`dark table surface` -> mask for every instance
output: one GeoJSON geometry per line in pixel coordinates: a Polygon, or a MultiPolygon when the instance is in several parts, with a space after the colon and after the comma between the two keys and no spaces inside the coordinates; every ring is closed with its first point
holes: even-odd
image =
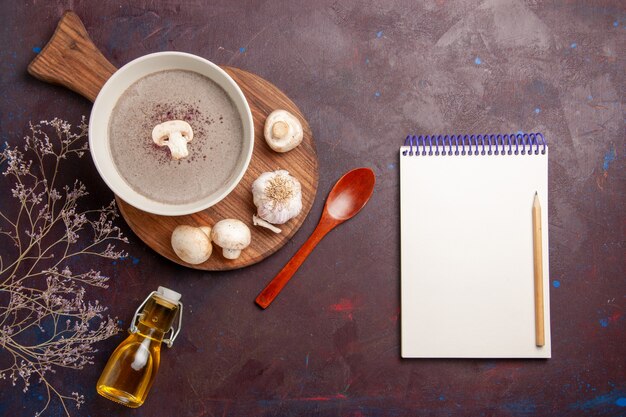
{"type": "MultiPolygon", "coordinates": [[[[87,402],[78,410],[68,401],[70,415],[200,416],[307,415],[375,416],[433,415],[503,416],[626,415],[625,252],[626,203],[624,98],[625,90],[626,13],[623,2],[487,0],[478,5],[470,1],[393,1],[245,2],[99,1],[31,1],[2,3],[0,7],[0,134],[3,142],[20,143],[30,121],[60,117],[75,123],[90,112],[91,103],[71,92],[28,77],[26,67],[50,36],[64,9],[76,10],[96,44],[117,67],[150,51],[182,50],[257,73],[287,92],[307,117],[315,136],[321,168],[317,200],[303,227],[281,251],[257,265],[233,272],[207,273],[184,269],[153,253],[119,220],[129,240],[127,261],[85,261],[111,278],[109,290],[91,291],[126,327],[139,302],[160,284],[181,291],[186,308],[183,332],[173,348],[162,353],[162,367],[146,403],[139,410],[128,410],[96,395],[95,383],[111,351],[123,340],[124,332],[99,344],[94,363],[81,371],[60,369],[51,378],[64,393],[80,392],[87,402]],[[398,148],[406,134],[514,132],[543,131],[550,144],[549,203],[551,314],[553,352],[550,360],[401,360],[399,349],[399,224],[398,148]],[[378,181],[373,199],[360,215],[333,232],[322,242],[274,304],[263,312],[252,303],[256,295],[313,231],[329,188],[344,172],[359,165],[374,168],[378,181]]],[[[46,400],[35,382],[27,393],[0,380],[0,415],[33,415],[46,400]]],[[[65,180],[82,179],[91,192],[86,203],[97,208],[113,198],[88,157],[65,180]]],[[[53,400],[44,415],[64,415],[62,405],[53,400]]],[[[15,203],[2,191],[2,208],[15,203]]]]}

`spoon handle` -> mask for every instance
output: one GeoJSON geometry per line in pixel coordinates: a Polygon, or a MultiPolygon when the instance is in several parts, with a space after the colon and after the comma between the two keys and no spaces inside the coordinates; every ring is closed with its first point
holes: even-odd
{"type": "Polygon", "coordinates": [[[308,256],[325,235],[338,224],[322,219],[310,237],[283,268],[261,292],[257,297],[255,301],[258,305],[264,309],[268,307],[292,277],[308,256]]]}

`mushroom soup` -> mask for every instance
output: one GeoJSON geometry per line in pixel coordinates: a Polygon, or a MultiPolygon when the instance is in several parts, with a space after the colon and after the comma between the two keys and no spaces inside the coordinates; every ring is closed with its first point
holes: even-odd
{"type": "Polygon", "coordinates": [[[209,195],[219,189],[235,175],[243,144],[243,128],[240,116],[234,104],[224,90],[213,81],[197,73],[181,70],[167,70],[148,75],[135,82],[120,96],[110,117],[108,130],[111,155],[120,174],[134,190],[153,200],[170,204],[182,204],[196,201],[209,195]],[[188,155],[175,160],[168,146],[158,146],[153,140],[153,130],[157,125],[170,120],[186,121],[193,131],[193,139],[186,144],[188,155]]]}

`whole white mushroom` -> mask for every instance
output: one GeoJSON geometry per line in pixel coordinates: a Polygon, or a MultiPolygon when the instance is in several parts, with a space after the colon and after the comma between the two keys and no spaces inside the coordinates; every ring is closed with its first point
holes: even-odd
{"type": "Polygon", "coordinates": [[[278,109],[270,113],[266,119],[264,127],[264,136],[268,144],[274,151],[282,153],[290,151],[299,145],[303,139],[303,129],[302,125],[296,116],[285,110],[278,109]]]}
{"type": "Polygon", "coordinates": [[[216,223],[213,228],[211,234],[211,240],[216,244],[222,248],[224,258],[229,259],[235,259],[239,257],[242,250],[249,246],[251,242],[251,234],[249,228],[242,221],[235,219],[225,219],[216,223]]]}
{"type": "Polygon", "coordinates": [[[195,227],[187,225],[179,225],[174,230],[171,237],[171,244],[174,251],[179,258],[185,262],[193,265],[203,263],[211,256],[212,250],[212,246],[210,238],[211,234],[211,228],[206,226],[202,227],[195,227]]]}

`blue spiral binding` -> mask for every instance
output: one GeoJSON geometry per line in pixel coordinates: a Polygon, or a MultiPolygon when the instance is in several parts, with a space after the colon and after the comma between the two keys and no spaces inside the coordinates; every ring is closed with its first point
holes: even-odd
{"type": "Polygon", "coordinates": [[[410,156],[455,155],[531,155],[546,154],[547,143],[542,133],[517,133],[515,134],[455,135],[407,135],[404,144],[409,150],[404,150],[402,154],[410,156]]]}

